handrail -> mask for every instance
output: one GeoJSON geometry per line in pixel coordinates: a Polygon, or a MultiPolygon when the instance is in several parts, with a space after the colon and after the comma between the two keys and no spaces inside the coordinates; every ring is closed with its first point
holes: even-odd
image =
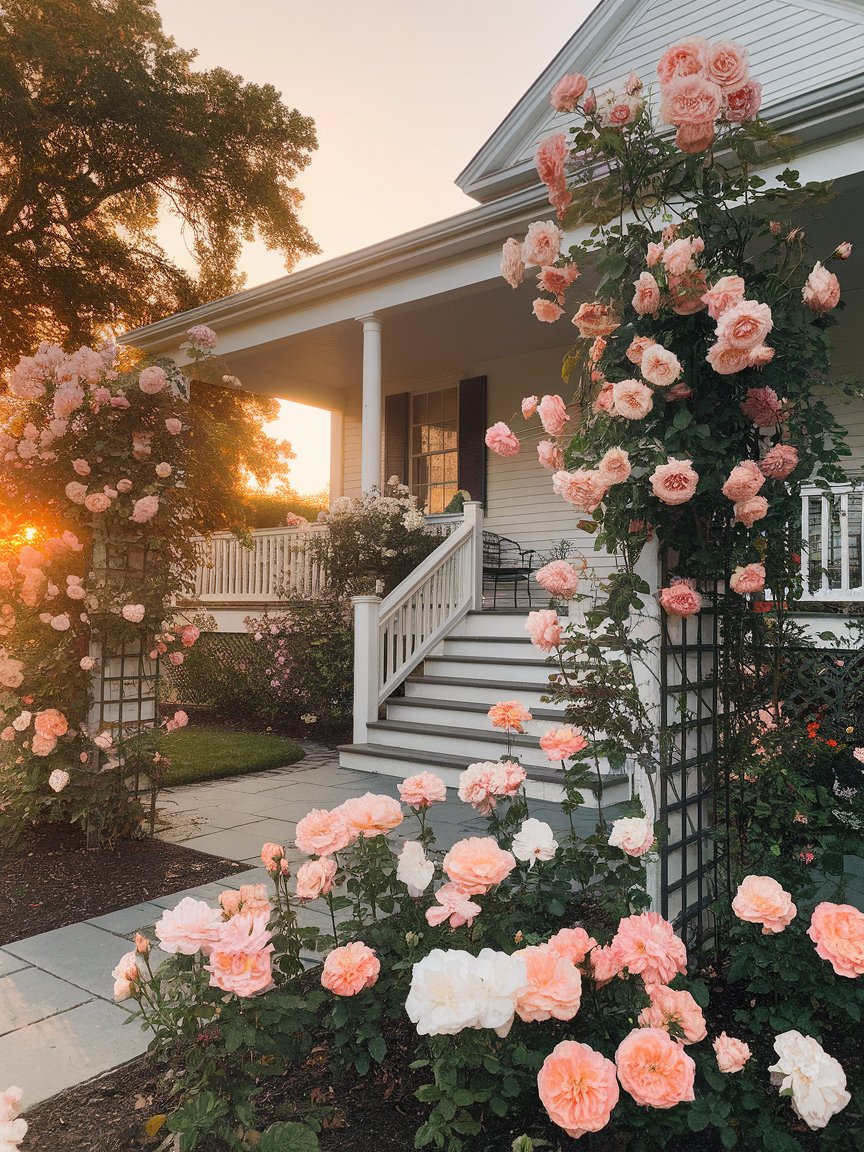
{"type": "Polygon", "coordinates": [[[477,502],[466,502],[461,527],[444,538],[439,546],[383,600],[374,596],[354,597],[355,626],[354,683],[354,743],[366,743],[369,723],[377,719],[379,707],[468,612],[482,607],[482,508],[477,502]]]}
{"type": "Polygon", "coordinates": [[[200,603],[263,602],[276,602],[287,597],[307,597],[319,595],[324,589],[325,575],[310,546],[312,539],[327,531],[326,526],[311,525],[303,528],[280,527],[254,530],[251,534],[251,546],[243,543],[231,533],[223,532],[196,539],[201,557],[196,574],[194,599],[200,603]]]}
{"type": "Polygon", "coordinates": [[[801,564],[802,584],[801,603],[864,602],[864,488],[861,481],[850,480],[839,484],[811,484],[801,486],[801,564]]]}

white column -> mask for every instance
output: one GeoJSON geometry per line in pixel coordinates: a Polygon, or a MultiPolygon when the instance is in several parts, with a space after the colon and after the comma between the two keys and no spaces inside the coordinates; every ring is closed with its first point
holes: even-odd
{"type": "Polygon", "coordinates": [[[374,313],[356,318],[363,326],[362,414],[361,439],[361,486],[364,493],[381,484],[382,391],[381,318],[374,313]]]}
{"type": "Polygon", "coordinates": [[[358,744],[367,743],[368,725],[378,719],[378,702],[380,679],[380,662],[378,616],[381,600],[378,596],[363,595],[352,597],[354,616],[353,701],[353,743],[358,744]]]}

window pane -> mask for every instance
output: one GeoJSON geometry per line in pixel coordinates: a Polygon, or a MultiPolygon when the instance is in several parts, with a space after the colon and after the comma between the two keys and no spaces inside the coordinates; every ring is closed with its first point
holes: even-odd
{"type": "Polygon", "coordinates": [[[421,451],[425,453],[430,451],[430,429],[428,424],[423,424],[421,430],[421,451]]]}
{"type": "Polygon", "coordinates": [[[458,413],[458,388],[446,389],[443,395],[443,416],[445,420],[456,420],[458,413]]]}
{"type": "Polygon", "coordinates": [[[411,448],[412,454],[416,455],[420,453],[422,449],[422,432],[420,426],[415,426],[412,430],[412,444],[411,448]]]}
{"type": "Polygon", "coordinates": [[[432,514],[437,514],[443,512],[445,506],[444,493],[444,489],[437,485],[429,489],[428,504],[428,511],[432,514]]]}
{"type": "Polygon", "coordinates": [[[435,452],[440,452],[444,446],[444,438],[442,426],[439,424],[433,424],[429,426],[429,450],[435,452]]]}
{"type": "Polygon", "coordinates": [[[458,458],[456,452],[445,453],[445,480],[455,482],[458,478],[458,458]]]}
{"type": "Polygon", "coordinates": [[[412,423],[418,424],[425,422],[427,415],[427,394],[420,394],[412,397],[412,423]]]}
{"type": "Polygon", "coordinates": [[[456,449],[458,440],[457,426],[455,421],[448,421],[443,425],[444,434],[443,447],[446,449],[456,449]]]}
{"type": "Polygon", "coordinates": [[[437,454],[429,457],[430,467],[430,478],[433,483],[441,483],[444,479],[444,458],[442,454],[437,454]]]}
{"type": "Polygon", "coordinates": [[[420,486],[425,486],[428,481],[428,457],[420,456],[414,462],[415,466],[414,481],[415,485],[420,486]]]}
{"type": "Polygon", "coordinates": [[[427,394],[427,418],[430,422],[442,420],[443,396],[441,392],[434,392],[427,394]]]}

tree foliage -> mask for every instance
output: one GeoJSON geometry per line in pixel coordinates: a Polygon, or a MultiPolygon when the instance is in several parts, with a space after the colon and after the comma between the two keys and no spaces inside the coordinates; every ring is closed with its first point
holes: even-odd
{"type": "Polygon", "coordinates": [[[46,338],[70,347],[92,342],[107,331],[133,328],[238,289],[243,283],[236,266],[243,241],[259,235],[269,248],[283,251],[289,270],[301,256],[319,250],[297,216],[302,197],[293,182],[317,145],[313,120],[285,104],[274,86],[248,83],[225,69],[194,70],[195,51],[183,50],[164,32],[153,0],[2,0],[0,7],[0,280],[5,312],[0,351],[0,367],[8,367],[46,338]],[[178,217],[195,263],[194,274],[178,266],[159,243],[154,231],[161,214],[178,217]]]}

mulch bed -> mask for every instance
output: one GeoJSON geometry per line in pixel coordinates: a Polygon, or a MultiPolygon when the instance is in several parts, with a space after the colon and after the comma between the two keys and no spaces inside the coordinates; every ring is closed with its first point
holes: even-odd
{"type": "Polygon", "coordinates": [[[108,913],[158,897],[220,879],[249,868],[245,865],[154,839],[127,840],[105,848],[87,850],[81,830],[67,825],[44,825],[27,834],[14,849],[0,849],[0,890],[3,894],[3,910],[0,919],[0,945],[108,913]]]}

